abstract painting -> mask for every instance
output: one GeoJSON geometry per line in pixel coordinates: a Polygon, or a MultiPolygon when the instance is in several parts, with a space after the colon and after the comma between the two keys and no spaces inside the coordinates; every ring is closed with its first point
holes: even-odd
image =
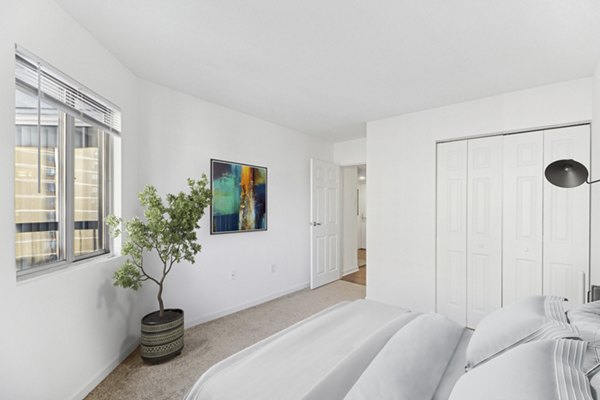
{"type": "Polygon", "coordinates": [[[267,168],[213,159],[211,163],[211,180],[212,194],[211,217],[211,234],[267,230],[267,168]]]}

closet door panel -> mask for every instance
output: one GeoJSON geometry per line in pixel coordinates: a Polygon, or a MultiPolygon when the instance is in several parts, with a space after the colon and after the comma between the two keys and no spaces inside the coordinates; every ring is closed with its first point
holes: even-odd
{"type": "Polygon", "coordinates": [[[475,328],[479,321],[489,313],[501,307],[502,267],[502,177],[503,140],[500,136],[468,140],[468,160],[467,241],[467,327],[475,328]]]}
{"type": "MultiPolygon", "coordinates": [[[[575,188],[559,188],[544,180],[544,268],[543,291],[544,295],[556,295],[565,297],[575,304],[583,304],[586,299],[589,276],[589,202],[590,190],[589,185],[585,184],[575,188]]],[[[574,159],[585,165],[589,171],[590,145],[590,133],[588,125],[550,130],[544,131],[544,162],[545,166],[556,160],[563,159],[574,159]]]]}
{"type": "Polygon", "coordinates": [[[542,295],[543,191],[544,144],[543,138],[543,131],[504,136],[503,213],[503,307],[529,296],[542,295]]]}
{"type": "Polygon", "coordinates": [[[436,303],[437,311],[461,324],[466,324],[466,233],[467,153],[467,145],[465,141],[438,144],[437,175],[437,270],[436,277],[437,294],[436,303]]]}

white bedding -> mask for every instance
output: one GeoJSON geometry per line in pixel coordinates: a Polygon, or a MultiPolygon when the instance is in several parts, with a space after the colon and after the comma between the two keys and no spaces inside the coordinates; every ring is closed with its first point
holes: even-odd
{"type": "Polygon", "coordinates": [[[344,400],[372,400],[376,399],[389,400],[432,399],[451,359],[464,330],[460,325],[439,314],[428,313],[420,315],[400,329],[388,342],[364,372],[344,400]]]}
{"type": "Polygon", "coordinates": [[[465,374],[465,366],[467,361],[466,356],[466,350],[474,331],[465,328],[452,357],[442,378],[435,394],[432,400],[447,400],[450,396],[452,390],[457,381],[465,374]]]}
{"type": "Polygon", "coordinates": [[[564,339],[548,339],[537,341],[527,342],[501,354],[467,372],[456,384],[449,400],[592,400],[589,383],[582,368],[582,360],[586,350],[586,342],[580,340],[564,339]]]}
{"type": "MultiPolygon", "coordinates": [[[[203,374],[186,396],[184,400],[237,400],[244,399],[261,400],[278,399],[292,400],[299,399],[330,400],[343,399],[387,342],[420,314],[369,300],[357,300],[336,305],[262,341],[240,352],[217,364],[203,374]]],[[[452,357],[461,337],[463,329],[442,322],[438,327],[445,327],[450,338],[447,349],[438,351],[438,358],[427,354],[423,365],[411,377],[409,368],[405,370],[405,385],[411,385],[413,379],[421,379],[420,388],[429,385],[427,392],[434,393],[439,386],[445,397],[433,397],[437,400],[447,399],[447,388],[452,386],[462,373],[464,365],[460,365],[460,375],[452,357]],[[423,376],[423,371],[432,368],[438,377],[423,376]],[[452,367],[456,370],[450,374],[446,367],[452,367]]],[[[441,345],[435,334],[445,335],[444,331],[438,331],[431,324],[427,335],[420,335],[415,331],[407,333],[396,345],[397,349],[426,348],[433,339],[439,350],[441,345]],[[409,341],[402,346],[402,340],[409,341]]],[[[415,359],[419,353],[413,353],[415,359]]]]}

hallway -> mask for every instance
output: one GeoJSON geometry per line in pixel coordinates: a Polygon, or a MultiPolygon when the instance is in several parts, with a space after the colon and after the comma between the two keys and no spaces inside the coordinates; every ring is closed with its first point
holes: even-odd
{"type": "Polygon", "coordinates": [[[366,286],[366,249],[358,249],[358,258],[359,270],[353,273],[347,275],[342,278],[342,280],[366,286]]]}

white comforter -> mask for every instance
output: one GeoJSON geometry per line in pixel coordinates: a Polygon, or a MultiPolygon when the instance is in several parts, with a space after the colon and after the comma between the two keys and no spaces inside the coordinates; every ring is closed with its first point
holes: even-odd
{"type": "Polygon", "coordinates": [[[353,399],[370,398],[364,396],[381,390],[394,391],[396,385],[407,386],[406,393],[434,393],[462,334],[462,328],[437,318],[419,318],[419,314],[368,300],[360,300],[350,303],[341,303],[303,321],[244,350],[213,366],[199,379],[184,400],[238,400],[242,399],[261,400],[291,400],[300,399],[329,400],[344,399],[347,394],[353,399]],[[370,384],[378,385],[387,365],[402,366],[402,352],[408,357],[400,380],[394,378],[394,370],[387,371],[390,375],[385,379],[386,388],[369,388],[370,384]],[[361,385],[349,392],[365,372],[365,378],[360,379],[361,385]],[[385,345],[389,351],[375,359],[385,345]],[[410,322],[416,319],[420,321],[418,327],[410,322]],[[393,345],[386,345],[395,334],[393,345]],[[373,371],[367,368],[373,361],[373,371]]]}

